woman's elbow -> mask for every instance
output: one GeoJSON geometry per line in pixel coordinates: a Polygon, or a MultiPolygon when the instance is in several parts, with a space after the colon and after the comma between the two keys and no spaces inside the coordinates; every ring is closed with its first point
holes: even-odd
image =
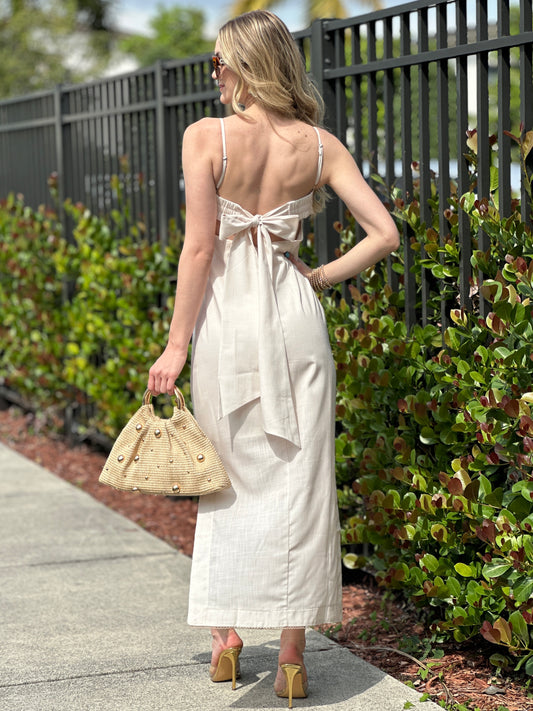
{"type": "Polygon", "coordinates": [[[395,251],[399,248],[400,244],[400,237],[399,232],[394,222],[391,219],[391,223],[387,227],[382,233],[382,239],[384,240],[388,253],[395,251]]]}
{"type": "Polygon", "coordinates": [[[214,244],[198,244],[190,247],[184,247],[182,254],[182,257],[197,265],[210,264],[212,260],[214,251],[214,244]]]}

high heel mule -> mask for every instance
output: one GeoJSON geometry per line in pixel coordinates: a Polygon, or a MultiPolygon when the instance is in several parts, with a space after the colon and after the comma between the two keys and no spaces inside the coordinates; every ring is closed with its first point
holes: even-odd
{"type": "Polygon", "coordinates": [[[303,680],[303,665],[287,663],[279,665],[284,674],[286,681],[286,686],[284,690],[280,692],[276,692],[278,697],[284,698],[288,698],[288,708],[293,709],[292,702],[293,698],[307,698],[308,682],[303,680]]]}
{"type": "Polygon", "coordinates": [[[235,690],[236,686],[236,678],[240,678],[240,667],[238,659],[243,647],[229,647],[221,652],[216,666],[211,665],[210,670],[210,679],[214,682],[232,681],[232,689],[235,690]]]}

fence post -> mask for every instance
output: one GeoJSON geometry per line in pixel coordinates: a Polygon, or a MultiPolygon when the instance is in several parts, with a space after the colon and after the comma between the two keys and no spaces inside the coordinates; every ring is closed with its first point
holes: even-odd
{"type": "MultiPolygon", "coordinates": [[[[531,44],[527,44],[520,47],[520,91],[521,101],[520,120],[525,132],[533,129],[533,99],[531,90],[532,74],[532,59],[533,49],[531,44]]],[[[521,219],[531,225],[533,224],[532,209],[529,199],[528,191],[525,188],[527,177],[522,175],[521,186],[521,219]]],[[[520,0],[520,33],[531,31],[532,23],[532,5],[531,0],[520,0]]],[[[532,169],[532,159],[531,152],[526,160],[526,168],[532,169]]]]}
{"type": "Polygon", "coordinates": [[[157,165],[156,169],[157,181],[157,222],[160,243],[162,247],[166,247],[168,243],[168,223],[169,219],[168,208],[168,187],[166,137],[167,139],[165,108],[164,98],[168,93],[167,79],[168,73],[161,60],[158,60],[154,66],[155,82],[156,114],[155,119],[156,137],[156,153],[157,165]]]}
{"type": "MultiPolygon", "coordinates": [[[[63,113],[63,94],[62,87],[59,83],[54,89],[54,106],[55,150],[57,181],[57,204],[58,218],[62,228],[63,237],[71,243],[75,240],[68,230],[68,222],[64,207],[65,197],[65,184],[66,180],[65,171],[64,138],[63,113]]],[[[70,445],[74,442],[73,434],[76,428],[76,411],[79,406],[75,398],[71,398],[66,401],[63,413],[63,431],[70,445]]],[[[63,276],[62,283],[62,301],[65,308],[71,298],[74,289],[72,281],[63,276]]]]}
{"type": "MultiPolygon", "coordinates": [[[[310,68],[317,87],[324,101],[326,109],[325,116],[325,127],[334,132],[337,125],[335,91],[330,81],[325,78],[324,71],[331,67],[334,61],[334,43],[332,37],[327,31],[328,20],[318,19],[311,24],[311,45],[310,68]]],[[[335,249],[338,245],[338,236],[334,229],[333,225],[339,214],[338,200],[330,200],[323,211],[316,215],[314,219],[315,241],[315,249],[320,264],[330,261],[335,257],[335,249]]]]}
{"type": "Polygon", "coordinates": [[[59,84],[54,87],[54,110],[55,132],[55,151],[56,157],[58,216],[65,239],[71,241],[67,231],[68,227],[64,208],[65,194],[65,173],[64,150],[63,121],[63,97],[62,86],[59,84]]]}

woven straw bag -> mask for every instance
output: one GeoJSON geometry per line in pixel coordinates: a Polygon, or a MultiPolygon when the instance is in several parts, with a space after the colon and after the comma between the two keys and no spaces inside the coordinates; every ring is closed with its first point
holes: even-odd
{"type": "Polygon", "coordinates": [[[137,491],[148,494],[179,496],[189,496],[209,494],[231,486],[229,478],[212,443],[204,433],[186,406],[182,393],[175,388],[176,403],[172,417],[167,420],[156,416],[151,401],[152,393],[148,390],[144,393],[142,405],[129,421],[116,440],[99,477],[100,482],[125,491],[137,491]]]}

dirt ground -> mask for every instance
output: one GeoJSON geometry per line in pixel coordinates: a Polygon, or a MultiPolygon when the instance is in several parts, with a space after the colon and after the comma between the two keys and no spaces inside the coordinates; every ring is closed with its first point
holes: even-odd
{"type": "MultiPolygon", "coordinates": [[[[480,637],[460,645],[449,644],[444,647],[444,656],[436,658],[424,630],[411,607],[377,589],[371,575],[359,574],[358,579],[347,580],[343,588],[343,603],[344,611],[342,628],[331,633],[333,637],[360,657],[400,680],[414,686],[422,693],[428,693],[433,701],[445,700],[449,710],[460,704],[472,711],[533,711],[533,696],[529,697],[525,679],[518,679],[496,674],[488,659],[495,650],[480,637]]],[[[132,520],[186,555],[191,556],[197,509],[195,501],[188,499],[157,497],[116,491],[99,483],[98,478],[106,456],[85,446],[70,447],[58,437],[48,434],[33,415],[11,408],[0,412],[0,441],[82,489],[111,508],[132,520]]]]}

